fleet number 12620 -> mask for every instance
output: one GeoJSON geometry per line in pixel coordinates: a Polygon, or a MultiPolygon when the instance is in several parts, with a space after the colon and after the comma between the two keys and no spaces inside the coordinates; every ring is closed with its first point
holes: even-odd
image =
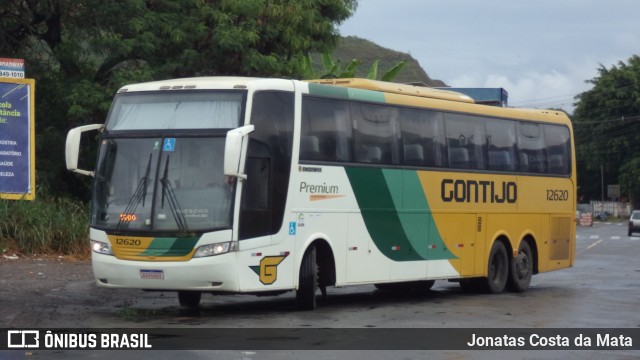
{"type": "Polygon", "coordinates": [[[569,198],[569,194],[568,190],[553,190],[547,189],[546,192],[547,196],[546,197],[548,201],[567,201],[569,198]]]}

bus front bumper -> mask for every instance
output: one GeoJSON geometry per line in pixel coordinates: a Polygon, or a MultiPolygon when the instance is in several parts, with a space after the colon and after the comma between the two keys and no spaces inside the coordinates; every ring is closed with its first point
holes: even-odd
{"type": "Polygon", "coordinates": [[[216,256],[200,258],[193,258],[189,261],[171,262],[157,262],[120,260],[113,256],[92,252],[92,262],[94,275],[98,286],[112,288],[133,288],[147,290],[167,290],[174,291],[179,290],[235,292],[239,291],[237,264],[235,253],[230,253],[216,256]]]}

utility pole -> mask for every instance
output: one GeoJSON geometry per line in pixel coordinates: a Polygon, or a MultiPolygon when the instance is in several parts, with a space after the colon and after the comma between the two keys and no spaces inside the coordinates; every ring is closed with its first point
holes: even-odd
{"type": "Polygon", "coordinates": [[[604,202],[604,174],[603,165],[601,165],[601,200],[603,204],[604,202]]]}

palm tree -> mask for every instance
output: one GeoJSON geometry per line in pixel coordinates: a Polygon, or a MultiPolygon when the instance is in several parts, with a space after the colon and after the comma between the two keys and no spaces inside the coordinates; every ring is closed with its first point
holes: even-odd
{"type": "MultiPolygon", "coordinates": [[[[322,53],[321,55],[323,70],[317,73],[313,68],[311,55],[307,55],[304,59],[303,70],[304,68],[304,77],[309,79],[318,78],[351,78],[356,77],[356,72],[358,67],[362,62],[358,59],[352,59],[347,66],[343,69],[339,61],[335,61],[331,53],[322,53]]],[[[379,80],[384,81],[392,81],[406,65],[406,61],[400,61],[385,72],[382,75],[379,80]]],[[[368,79],[377,80],[378,74],[378,69],[380,60],[375,60],[369,69],[367,76],[368,79]]]]}

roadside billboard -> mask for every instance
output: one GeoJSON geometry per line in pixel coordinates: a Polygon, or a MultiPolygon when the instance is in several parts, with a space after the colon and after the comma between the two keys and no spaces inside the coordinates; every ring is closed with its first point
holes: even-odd
{"type": "Polygon", "coordinates": [[[35,80],[18,78],[0,78],[0,199],[17,199],[34,200],[35,194],[35,80]]]}

